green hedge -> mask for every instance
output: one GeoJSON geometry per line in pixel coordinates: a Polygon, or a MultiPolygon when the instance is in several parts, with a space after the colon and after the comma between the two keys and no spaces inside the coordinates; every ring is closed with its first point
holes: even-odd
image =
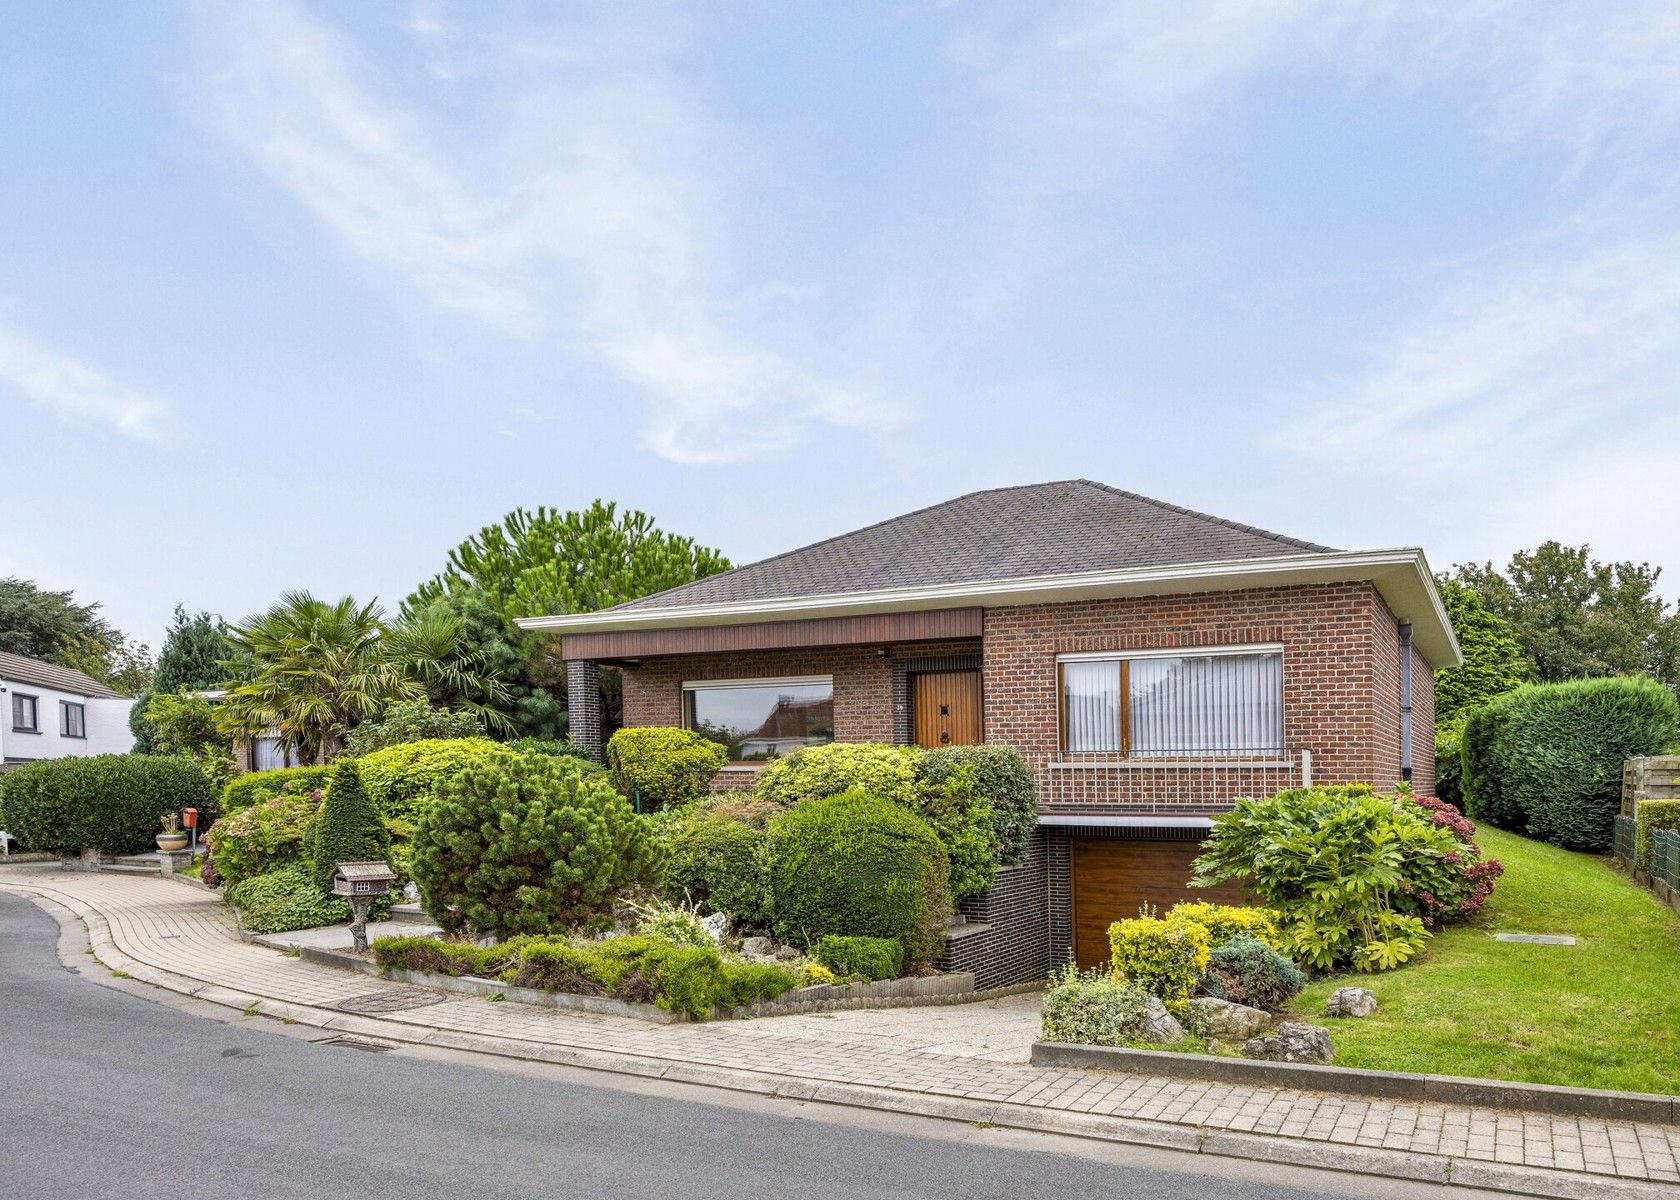
{"type": "Polygon", "coordinates": [[[1645,800],[1638,803],[1636,810],[1636,834],[1635,867],[1649,873],[1652,855],[1652,832],[1657,829],[1680,831],[1680,800],[1645,800]]]}
{"type": "Polygon", "coordinates": [[[239,913],[244,928],[251,933],[264,934],[319,927],[347,921],[351,914],[345,899],[321,893],[303,866],[292,864],[246,880],[226,889],[225,898],[239,913]]]}
{"type": "Polygon", "coordinates": [[[934,786],[943,787],[954,770],[965,766],[974,773],[976,794],[990,805],[999,861],[1005,865],[1018,865],[1037,826],[1038,810],[1031,769],[1018,751],[1011,747],[999,745],[970,745],[938,748],[924,752],[919,767],[921,779],[934,786]]]}
{"type": "Polygon", "coordinates": [[[774,927],[783,940],[811,946],[828,935],[859,935],[898,939],[912,962],[930,961],[942,948],[949,919],[949,861],[934,831],[913,813],[884,799],[856,790],[832,797],[804,801],[773,820],[767,834],[774,927]]]}
{"type": "Polygon", "coordinates": [[[662,882],[665,895],[672,901],[692,903],[711,911],[727,913],[736,932],[760,928],[767,920],[768,887],[764,866],[765,833],[762,828],[723,813],[701,808],[661,825],[658,836],[665,850],[662,882]]]}
{"type": "Polygon", "coordinates": [[[814,956],[819,963],[842,978],[860,978],[871,981],[897,979],[902,968],[904,952],[902,945],[894,939],[857,936],[841,936],[831,935],[820,939],[814,950],[814,956]]]}
{"type": "Polygon", "coordinates": [[[727,762],[726,748],[692,731],[673,727],[634,727],[620,729],[608,740],[604,757],[617,787],[636,802],[642,812],[681,807],[706,797],[711,781],[727,762]]]}
{"type": "Polygon", "coordinates": [[[231,814],[261,802],[272,799],[283,792],[300,793],[325,789],[331,777],[334,767],[316,765],[247,772],[235,776],[224,788],[221,799],[221,812],[231,814]]]}
{"type": "Polygon", "coordinates": [[[480,763],[504,748],[499,742],[480,738],[426,739],[398,744],[363,755],[357,761],[362,785],[377,811],[388,819],[414,821],[430,799],[437,784],[458,774],[468,766],[480,763]]]}
{"type": "Polygon", "coordinates": [[[837,795],[855,789],[908,808],[915,806],[918,773],[922,752],[915,748],[873,743],[835,743],[806,747],[772,762],[759,773],[755,792],[761,799],[785,805],[837,795]]]}
{"type": "Polygon", "coordinates": [[[1602,852],[1611,848],[1614,816],[1619,812],[1622,769],[1626,758],[1656,754],[1673,744],[1680,724],[1680,703],[1662,683],[1646,677],[1614,677],[1525,686],[1499,697],[1472,712],[1465,726],[1462,783],[1469,815],[1571,849],[1602,852]]]}
{"type": "Polygon", "coordinates": [[[75,852],[90,848],[106,854],[131,854],[153,849],[163,816],[191,806],[200,810],[201,828],[216,818],[213,795],[203,771],[189,759],[175,756],[105,755],[50,760],[26,764],[0,776],[0,826],[12,834],[25,850],[75,852]]]}

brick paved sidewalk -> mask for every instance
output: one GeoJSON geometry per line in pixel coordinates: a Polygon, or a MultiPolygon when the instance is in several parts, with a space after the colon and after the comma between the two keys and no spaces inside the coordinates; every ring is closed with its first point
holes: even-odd
{"type": "Polygon", "coordinates": [[[1558,1196],[1608,1195],[1612,1180],[1649,1182],[1625,1194],[1675,1194],[1663,1184],[1679,1183],[1680,1126],[1621,1122],[1434,1104],[1411,1103],[1025,1064],[1018,1044],[1029,1001],[1011,1000],[933,1010],[851,1012],[829,1021],[805,1016],[669,1026],[464,997],[370,1018],[335,1010],[342,1001],[397,990],[399,985],[297,959],[243,941],[229,910],[216,897],[164,879],[17,867],[0,869],[0,888],[53,900],[85,921],[99,960],[143,980],[225,1004],[348,1032],[841,1102],[1214,1152],[1558,1196]],[[1000,1036],[983,1036],[993,1020],[1000,1036]]]}

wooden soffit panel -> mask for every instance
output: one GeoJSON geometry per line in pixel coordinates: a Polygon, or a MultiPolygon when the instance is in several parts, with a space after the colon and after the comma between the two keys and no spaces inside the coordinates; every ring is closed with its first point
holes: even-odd
{"type": "Polygon", "coordinates": [[[562,639],[562,653],[565,660],[611,660],[736,651],[888,644],[981,638],[983,609],[971,607],[742,624],[567,634],[562,639]]]}

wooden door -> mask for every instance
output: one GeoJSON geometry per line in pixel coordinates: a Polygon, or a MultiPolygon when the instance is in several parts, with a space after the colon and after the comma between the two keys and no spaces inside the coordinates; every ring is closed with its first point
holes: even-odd
{"type": "Polygon", "coordinates": [[[981,697],[981,672],[972,670],[919,673],[912,676],[912,711],[916,744],[925,748],[955,745],[976,744],[982,742],[981,697]]]}
{"type": "Polygon", "coordinates": [[[1147,905],[1158,915],[1182,900],[1204,900],[1221,904],[1244,904],[1250,901],[1239,884],[1227,883],[1208,888],[1190,888],[1191,862],[1200,852],[1200,842],[1188,840],[1109,840],[1087,839],[1070,842],[1070,879],[1075,962],[1083,969],[1099,968],[1110,960],[1108,928],[1115,921],[1138,916],[1141,908],[1147,905]]]}

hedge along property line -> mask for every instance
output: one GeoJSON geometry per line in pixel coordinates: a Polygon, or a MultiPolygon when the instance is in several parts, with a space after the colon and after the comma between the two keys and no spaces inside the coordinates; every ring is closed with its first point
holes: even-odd
{"type": "Polygon", "coordinates": [[[1095,1068],[1110,1071],[1421,1102],[1477,1106],[1572,1116],[1664,1123],[1680,1122],[1680,1096],[1611,1091],[1417,1073],[1392,1072],[1314,1064],[1300,1064],[1167,1051],[1043,1042],[1034,1042],[1030,1062],[1036,1066],[1095,1068]]]}
{"type": "MultiPolygon", "coordinates": [[[[973,973],[961,972],[944,975],[850,984],[817,985],[792,989],[780,998],[728,1010],[714,1010],[712,1019],[732,1019],[832,1011],[958,1004],[988,1000],[1039,990],[1042,985],[1035,983],[975,991],[973,973]]],[[[691,1018],[649,1004],[628,1002],[612,998],[519,987],[471,975],[455,976],[396,968],[381,969],[370,960],[346,952],[303,946],[298,953],[301,959],[410,985],[487,998],[500,995],[503,1000],[562,1010],[621,1016],[662,1024],[691,1022],[691,1018]]]]}

